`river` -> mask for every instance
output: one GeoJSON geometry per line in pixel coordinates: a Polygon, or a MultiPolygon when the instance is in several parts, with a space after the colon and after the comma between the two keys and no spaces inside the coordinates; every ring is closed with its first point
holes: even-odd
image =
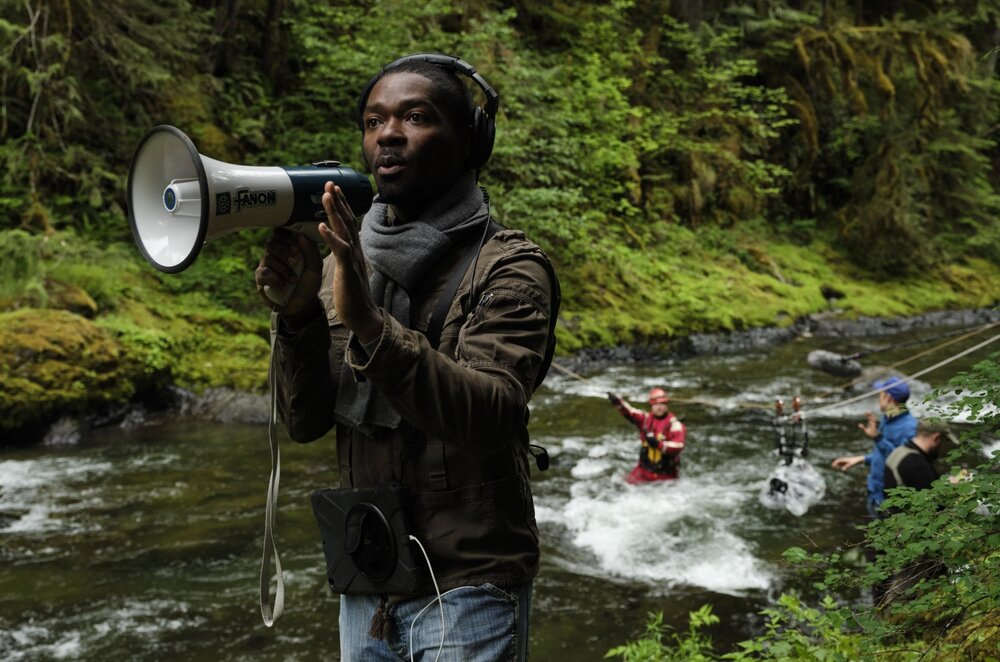
{"type": "MultiPolygon", "coordinates": [[[[802,516],[762,506],[758,493],[778,461],[773,453],[772,401],[802,395],[808,409],[837,402],[864,389],[841,390],[844,379],[809,368],[805,356],[816,347],[838,352],[885,346],[942,329],[924,329],[904,335],[869,338],[810,338],[742,353],[590,368],[580,379],[554,371],[532,401],[532,441],[547,448],[553,466],[532,480],[543,544],[541,573],[535,584],[531,641],[534,660],[600,660],[609,648],[641,635],[648,612],[663,611],[668,625],[685,631],[688,612],[710,602],[723,623],[708,632],[722,649],[758,632],[764,619],[759,615],[783,590],[798,589],[809,601],[819,598],[808,579],[796,577],[780,556],[789,545],[823,552],[857,543],[864,514],[864,467],[843,474],[828,467],[837,454],[864,452],[870,443],[854,426],[874,405],[874,397],[809,418],[812,463],[826,482],[825,496],[802,516]],[[610,389],[639,404],[651,386],[666,386],[677,401],[670,406],[689,427],[680,480],[656,485],[630,486],[621,480],[635,462],[638,435],[604,398],[610,389]]],[[[337,600],[326,587],[321,548],[308,503],[312,489],[337,483],[331,437],[305,446],[282,440],[282,475],[276,536],[284,572],[286,611],[273,630],[263,626],[257,601],[270,456],[265,426],[211,423],[162,415],[130,426],[95,430],[72,443],[0,451],[0,660],[313,660],[338,658],[337,600]]],[[[914,399],[984,354],[980,353],[933,372],[914,384],[914,399]]],[[[911,373],[975,343],[969,339],[904,367],[911,373]]],[[[879,353],[878,360],[887,366],[925,348],[879,353]]],[[[842,597],[863,604],[862,594],[842,597]]]]}

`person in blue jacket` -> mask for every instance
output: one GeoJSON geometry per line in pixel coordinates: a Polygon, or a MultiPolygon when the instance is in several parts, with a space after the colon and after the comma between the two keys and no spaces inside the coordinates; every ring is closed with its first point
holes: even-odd
{"type": "Polygon", "coordinates": [[[868,454],[836,457],[832,463],[832,467],[845,471],[863,462],[869,467],[867,479],[867,506],[869,515],[878,519],[878,508],[885,498],[884,487],[885,460],[893,450],[913,438],[916,433],[917,421],[906,409],[906,403],[910,396],[910,390],[908,384],[898,377],[892,377],[874,382],[873,387],[879,390],[879,407],[883,415],[877,422],[874,413],[868,413],[866,422],[857,425],[873,442],[873,447],[868,454]]]}

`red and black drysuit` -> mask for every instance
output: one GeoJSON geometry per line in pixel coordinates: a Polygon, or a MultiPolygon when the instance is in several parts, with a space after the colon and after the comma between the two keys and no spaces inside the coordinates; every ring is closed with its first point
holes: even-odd
{"type": "Polygon", "coordinates": [[[677,478],[680,462],[680,452],[685,448],[686,427],[676,416],[668,412],[663,418],[656,418],[652,413],[636,409],[623,400],[619,400],[614,405],[623,416],[637,426],[642,444],[637,464],[626,478],[629,483],[637,483],[673,479],[677,478]]]}

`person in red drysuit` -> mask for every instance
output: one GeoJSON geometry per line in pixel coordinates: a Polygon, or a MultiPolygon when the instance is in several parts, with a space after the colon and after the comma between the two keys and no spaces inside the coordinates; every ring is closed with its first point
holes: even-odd
{"type": "Polygon", "coordinates": [[[663,388],[653,388],[649,394],[650,413],[633,407],[618,395],[609,392],[607,397],[623,416],[637,426],[642,444],[637,465],[626,478],[627,482],[634,484],[655,481],[674,479],[678,476],[680,452],[685,448],[686,427],[679,419],[668,411],[668,394],[663,388]]]}

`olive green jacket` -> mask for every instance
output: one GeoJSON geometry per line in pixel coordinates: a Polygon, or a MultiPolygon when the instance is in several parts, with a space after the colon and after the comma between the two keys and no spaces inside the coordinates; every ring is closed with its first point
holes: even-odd
{"type": "MultiPolygon", "coordinates": [[[[384,332],[369,356],[338,319],[329,288],[320,292],[327,319],[319,318],[294,335],[278,334],[275,350],[278,409],[292,439],[301,442],[313,441],[335,426],[341,487],[364,487],[397,482],[407,489],[409,528],[425,547],[441,590],[484,583],[510,587],[532,580],[538,570],[539,544],[529,480],[527,445],[528,404],[550,340],[552,297],[558,297],[558,284],[549,276],[548,257],[521,232],[504,229],[492,236],[481,249],[475,268],[474,302],[469,300],[473,270],[468,269],[445,319],[437,350],[423,336],[437,301],[463,254],[460,248],[444,259],[411,294],[416,330],[408,328],[383,310],[384,332]],[[333,419],[342,361],[347,360],[356,378],[371,380],[388,398],[405,421],[400,430],[377,429],[373,438],[333,419]]],[[[325,262],[323,283],[330,284],[331,257],[325,262]]],[[[433,592],[429,577],[419,592],[433,592]]]]}

